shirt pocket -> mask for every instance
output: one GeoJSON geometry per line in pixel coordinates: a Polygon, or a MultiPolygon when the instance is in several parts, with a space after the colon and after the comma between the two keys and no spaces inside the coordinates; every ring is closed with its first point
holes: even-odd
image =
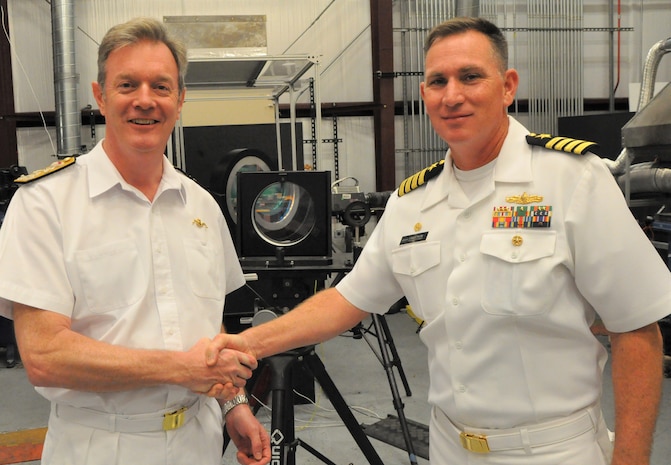
{"type": "Polygon", "coordinates": [[[188,269],[188,278],[190,286],[195,295],[202,298],[220,300],[223,296],[223,282],[221,278],[223,273],[221,269],[223,265],[223,258],[222,254],[218,252],[216,248],[206,242],[195,239],[185,239],[184,244],[188,269]]]}
{"type": "Polygon", "coordinates": [[[75,258],[84,297],[86,301],[88,310],[94,313],[103,313],[130,306],[141,300],[145,293],[147,286],[147,280],[146,271],[142,268],[138,250],[136,244],[129,240],[121,240],[89,249],[76,251],[75,258]]]}
{"type": "Polygon", "coordinates": [[[492,315],[530,316],[542,314],[549,310],[559,291],[559,287],[554,283],[553,274],[558,260],[556,256],[557,236],[556,231],[533,231],[517,229],[513,230],[487,232],[483,235],[480,246],[480,251],[484,256],[485,270],[483,291],[481,301],[484,310],[492,315]]]}
{"type": "Polygon", "coordinates": [[[435,297],[437,278],[435,271],[439,269],[441,258],[441,243],[436,241],[404,245],[391,251],[392,270],[405,295],[412,307],[413,312],[419,317],[429,322],[435,318],[440,311],[439,306],[435,305],[436,301],[435,297]]]}

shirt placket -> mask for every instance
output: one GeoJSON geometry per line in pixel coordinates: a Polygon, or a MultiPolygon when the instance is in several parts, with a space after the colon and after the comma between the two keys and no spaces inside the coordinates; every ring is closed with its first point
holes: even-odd
{"type": "Polygon", "coordinates": [[[151,218],[151,243],[154,283],[157,309],[161,326],[162,337],[167,350],[184,350],[179,325],[179,318],[175,290],[173,285],[168,243],[168,233],[164,225],[159,204],[153,203],[151,218]]]}

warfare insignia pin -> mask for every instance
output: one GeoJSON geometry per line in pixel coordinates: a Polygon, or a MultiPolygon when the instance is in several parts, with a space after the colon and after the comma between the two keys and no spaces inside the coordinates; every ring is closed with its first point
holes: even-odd
{"type": "Polygon", "coordinates": [[[543,200],[543,196],[535,195],[530,195],[525,192],[521,195],[511,196],[506,197],[506,202],[524,205],[541,202],[543,200]]]}
{"type": "Polygon", "coordinates": [[[207,224],[200,219],[201,218],[197,218],[193,220],[192,223],[193,224],[199,228],[207,228],[207,224]]]}

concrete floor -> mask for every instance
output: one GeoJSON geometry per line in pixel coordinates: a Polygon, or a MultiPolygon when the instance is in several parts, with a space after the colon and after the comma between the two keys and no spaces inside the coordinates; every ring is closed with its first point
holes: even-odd
{"type": "MultiPolygon", "coordinates": [[[[384,369],[367,343],[345,335],[316,347],[317,353],[360,424],[372,424],[385,417],[395,414],[390,388],[384,369]]],[[[368,462],[322,391],[316,388],[314,404],[297,405],[295,409],[296,437],[313,447],[332,461],[341,464],[364,464],[368,462]]],[[[398,375],[396,379],[405,406],[404,413],[407,418],[424,424],[428,423],[429,409],[426,399],[428,380],[425,349],[416,333],[417,324],[402,312],[387,317],[387,321],[412,393],[410,397],[406,396],[398,375]]],[[[10,369],[0,368],[0,432],[9,432],[46,426],[49,408],[47,402],[34,392],[26,379],[24,370],[19,365],[10,369]]],[[[658,423],[651,465],[668,465],[671,450],[671,378],[663,380],[665,394],[658,423]]],[[[371,442],[385,465],[410,464],[407,452],[372,438],[371,442]]],[[[604,406],[606,419],[611,428],[613,424],[612,389],[608,372],[604,388],[604,406]]],[[[300,446],[296,454],[296,463],[304,465],[323,463],[300,446]]],[[[234,446],[229,446],[224,456],[224,463],[231,464],[236,463],[234,446]]],[[[270,412],[262,407],[257,417],[270,429],[270,412]]],[[[0,351],[0,367],[4,367],[4,353],[0,351]]],[[[418,465],[426,465],[429,461],[419,458],[418,465]]],[[[607,345],[607,340],[602,337],[602,342],[607,345]]],[[[36,460],[27,464],[39,464],[36,460]]]]}

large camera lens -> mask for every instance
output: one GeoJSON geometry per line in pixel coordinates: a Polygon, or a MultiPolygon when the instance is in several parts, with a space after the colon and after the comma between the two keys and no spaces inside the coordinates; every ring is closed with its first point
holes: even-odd
{"type": "Polygon", "coordinates": [[[252,223],[257,234],[269,243],[275,246],[291,246],[297,244],[309,236],[315,225],[315,210],[313,200],[309,192],[300,185],[287,181],[272,183],[262,190],[256,198],[254,203],[252,223]]]}

